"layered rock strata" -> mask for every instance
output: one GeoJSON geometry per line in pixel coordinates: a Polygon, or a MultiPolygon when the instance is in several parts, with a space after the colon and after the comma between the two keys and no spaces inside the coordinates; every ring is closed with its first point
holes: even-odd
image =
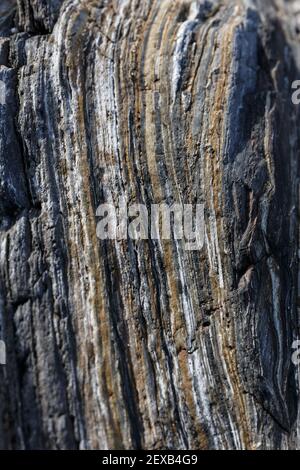
{"type": "Polygon", "coordinates": [[[299,387],[297,371],[291,360],[293,341],[299,338],[297,311],[299,108],[291,103],[291,82],[299,78],[299,1],[261,0],[174,0],[1,0],[0,13],[0,333],[7,346],[7,366],[0,366],[0,447],[6,449],[174,449],[299,449],[299,387]],[[117,205],[121,196],[129,204],[143,204],[150,210],[151,204],[204,204],[206,242],[201,250],[188,251],[180,239],[98,240],[96,210],[102,202],[117,205]]]}

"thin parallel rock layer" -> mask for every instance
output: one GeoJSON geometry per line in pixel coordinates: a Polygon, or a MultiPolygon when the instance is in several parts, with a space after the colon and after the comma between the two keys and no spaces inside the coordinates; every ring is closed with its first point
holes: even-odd
{"type": "Polygon", "coordinates": [[[0,366],[0,448],[91,449],[293,449],[300,448],[298,432],[298,377],[291,360],[292,344],[297,337],[297,195],[299,139],[298,108],[291,103],[291,82],[298,77],[297,14],[299,2],[272,1],[94,0],[5,0],[0,6],[0,331],[7,344],[7,366],[0,366]],[[96,208],[103,203],[118,205],[120,196],[129,204],[204,204],[206,241],[202,250],[188,251],[181,240],[98,240],[96,208]]]}

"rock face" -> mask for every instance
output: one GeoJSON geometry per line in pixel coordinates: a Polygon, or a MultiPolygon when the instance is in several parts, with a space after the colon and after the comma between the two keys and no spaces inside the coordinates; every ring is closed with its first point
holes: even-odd
{"type": "Polygon", "coordinates": [[[291,360],[293,340],[298,339],[297,301],[299,110],[291,101],[291,82],[300,78],[298,40],[300,1],[275,0],[200,0],[1,0],[0,11],[0,338],[6,342],[7,365],[0,367],[0,447],[4,449],[169,449],[299,449],[299,378],[291,360]],[[204,204],[206,242],[201,250],[188,251],[181,240],[100,240],[97,236],[97,206],[107,202],[117,205],[120,196],[129,204],[204,204]]]}

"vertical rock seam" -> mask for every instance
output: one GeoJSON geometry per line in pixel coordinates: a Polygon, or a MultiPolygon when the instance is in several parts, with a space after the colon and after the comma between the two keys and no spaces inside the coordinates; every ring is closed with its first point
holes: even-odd
{"type": "Polygon", "coordinates": [[[291,82],[300,78],[299,29],[295,13],[300,2],[277,0],[1,0],[0,11],[0,339],[6,341],[6,366],[0,365],[0,449],[299,449],[299,378],[291,360],[293,340],[300,339],[297,312],[298,242],[299,108],[291,102],[291,82]],[[201,251],[186,251],[181,240],[100,240],[97,236],[97,207],[106,201],[117,205],[120,196],[132,204],[204,204],[205,244],[201,251]]]}

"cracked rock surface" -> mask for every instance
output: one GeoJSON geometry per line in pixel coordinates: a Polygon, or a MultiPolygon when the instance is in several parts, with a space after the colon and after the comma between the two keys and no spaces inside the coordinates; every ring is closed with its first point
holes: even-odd
{"type": "Polygon", "coordinates": [[[6,341],[7,365],[0,367],[0,449],[299,449],[299,387],[297,371],[291,360],[293,341],[300,338],[297,311],[299,134],[299,108],[291,103],[291,83],[300,78],[300,2],[277,0],[0,0],[0,338],[6,341]],[[96,208],[106,201],[117,205],[120,195],[132,204],[203,203],[205,214],[205,245],[201,251],[186,251],[181,240],[98,240],[96,208]]]}

